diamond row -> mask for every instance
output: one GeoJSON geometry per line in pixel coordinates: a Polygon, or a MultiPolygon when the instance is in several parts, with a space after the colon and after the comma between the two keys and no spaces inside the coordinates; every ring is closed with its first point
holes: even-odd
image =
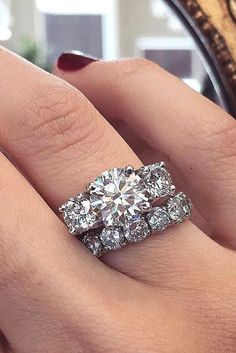
{"type": "Polygon", "coordinates": [[[128,222],[122,227],[116,227],[104,228],[99,232],[95,230],[85,234],[81,239],[81,240],[85,245],[94,255],[98,257],[105,253],[105,252],[119,249],[128,243],[139,242],[148,237],[153,232],[161,232],[171,225],[183,222],[186,219],[190,217],[191,209],[191,204],[189,199],[183,192],[179,192],[168,200],[163,205],[154,207],[146,214],[141,216],[134,222],[128,222]]]}

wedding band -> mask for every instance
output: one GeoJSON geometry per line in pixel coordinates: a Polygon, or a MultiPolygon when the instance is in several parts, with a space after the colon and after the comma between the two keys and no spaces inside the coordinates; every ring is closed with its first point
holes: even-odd
{"type": "Polygon", "coordinates": [[[122,227],[112,227],[104,228],[101,230],[94,230],[84,234],[81,238],[82,243],[96,256],[99,257],[109,251],[117,250],[130,243],[139,242],[153,234],[157,234],[159,232],[163,232],[168,227],[177,223],[181,223],[186,219],[190,217],[191,211],[191,203],[188,197],[183,192],[179,192],[168,200],[162,205],[151,208],[149,212],[141,216],[135,221],[131,223],[129,222],[122,227]]]}
{"type": "Polygon", "coordinates": [[[124,168],[114,168],[104,172],[88,185],[86,191],[71,198],[58,209],[63,213],[63,218],[71,234],[81,237],[82,242],[98,257],[106,250],[115,250],[129,242],[137,242],[149,236],[152,230],[163,230],[171,224],[181,222],[190,215],[191,203],[182,192],[175,195],[175,186],[173,185],[171,177],[165,166],[164,161],[141,167],[142,168],[135,170],[131,165],[124,168]],[[164,202],[165,203],[161,206],[156,203],[164,202]]]}

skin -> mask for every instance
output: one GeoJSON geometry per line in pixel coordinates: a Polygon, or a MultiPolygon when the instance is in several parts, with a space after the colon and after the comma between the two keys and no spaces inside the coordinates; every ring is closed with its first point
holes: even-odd
{"type": "Polygon", "coordinates": [[[235,186],[236,164],[236,121],[218,107],[190,89],[178,80],[150,62],[141,60],[126,60],[112,63],[96,62],[77,72],[65,73],[55,68],[54,75],[46,73],[6,50],[0,49],[0,96],[1,107],[0,122],[0,139],[3,152],[0,157],[0,244],[0,307],[1,353],[186,353],[234,353],[236,345],[236,228],[235,221],[236,191],[235,186]],[[143,242],[106,255],[100,260],[91,255],[76,239],[70,236],[57,214],[57,207],[69,197],[84,189],[85,185],[101,172],[109,168],[131,164],[137,167],[163,158],[175,176],[178,187],[189,194],[195,206],[193,220],[171,228],[162,234],[154,235],[143,242]]]}

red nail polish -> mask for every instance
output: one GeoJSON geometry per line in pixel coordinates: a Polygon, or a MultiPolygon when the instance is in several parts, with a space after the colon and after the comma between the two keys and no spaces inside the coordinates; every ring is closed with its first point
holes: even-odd
{"type": "Polygon", "coordinates": [[[71,52],[67,53],[64,53],[58,58],[57,65],[60,70],[69,72],[71,71],[75,71],[80,70],[92,63],[99,60],[97,58],[84,54],[80,52],[71,52]]]}

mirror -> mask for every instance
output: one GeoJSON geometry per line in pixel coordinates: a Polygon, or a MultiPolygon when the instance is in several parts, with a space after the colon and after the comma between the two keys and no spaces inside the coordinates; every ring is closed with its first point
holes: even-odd
{"type": "MultiPolygon", "coordinates": [[[[12,0],[10,5],[10,0],[0,0],[0,4],[8,4],[11,10],[12,24],[11,28],[12,36],[8,41],[9,47],[28,59],[45,68],[49,69],[56,59],[63,51],[78,50],[103,59],[109,60],[124,57],[143,57],[155,62],[184,81],[189,86],[207,97],[228,111],[232,111],[229,100],[229,95],[209,49],[205,47],[205,39],[201,37],[198,25],[193,23],[192,19],[185,11],[183,3],[187,3],[180,0],[89,0],[66,0],[61,1],[55,0],[22,0],[19,5],[19,0],[12,0]],[[25,19],[24,13],[32,14],[29,20],[25,19]]],[[[197,3],[193,0],[188,3],[197,3]]]]}

